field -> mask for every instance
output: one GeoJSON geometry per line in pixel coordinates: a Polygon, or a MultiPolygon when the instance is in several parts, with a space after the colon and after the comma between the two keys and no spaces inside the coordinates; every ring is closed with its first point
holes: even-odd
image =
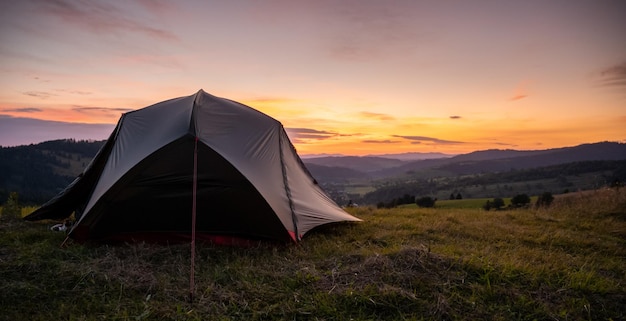
{"type": "Polygon", "coordinates": [[[69,242],[63,247],[64,234],[48,231],[50,225],[0,219],[0,319],[5,320],[565,320],[626,320],[626,189],[571,194],[557,198],[551,208],[502,211],[485,211],[470,204],[456,207],[376,209],[371,207],[349,208],[351,212],[365,221],[357,224],[338,224],[312,232],[298,245],[276,246],[261,243],[245,248],[202,245],[197,248],[194,299],[189,301],[190,245],[127,244],[118,246],[104,245],[82,245],[69,242]]]}

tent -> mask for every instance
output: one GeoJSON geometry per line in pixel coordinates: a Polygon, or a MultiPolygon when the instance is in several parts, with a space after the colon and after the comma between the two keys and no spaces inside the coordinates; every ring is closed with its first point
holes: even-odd
{"type": "Polygon", "coordinates": [[[263,239],[298,242],[304,234],[321,225],[329,223],[361,220],[341,210],[323,191],[301,161],[280,122],[252,108],[230,100],[213,96],[201,90],[194,95],[176,98],[123,114],[105,144],[82,173],[59,194],[25,218],[26,220],[63,219],[74,213],[76,221],[67,235],[77,240],[115,241],[123,240],[177,241],[199,238],[241,237],[247,239],[263,239]]]}

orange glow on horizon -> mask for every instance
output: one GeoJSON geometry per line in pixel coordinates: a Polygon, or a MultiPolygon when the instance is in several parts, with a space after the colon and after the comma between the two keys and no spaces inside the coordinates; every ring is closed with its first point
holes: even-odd
{"type": "MultiPolygon", "coordinates": [[[[416,152],[435,152],[458,154],[487,149],[511,149],[526,150],[555,148],[602,141],[622,141],[626,133],[620,129],[626,127],[626,115],[612,119],[600,116],[583,118],[569,117],[556,122],[552,119],[546,119],[529,117],[504,121],[490,117],[485,118],[452,116],[446,118],[428,117],[400,117],[378,112],[360,111],[349,112],[344,109],[334,112],[327,108],[311,108],[311,106],[324,106],[319,102],[290,99],[251,99],[242,102],[281,121],[288,132],[295,147],[301,155],[314,154],[340,154],[361,156],[365,155],[416,152]],[[300,127],[313,133],[304,135],[296,133],[300,127]]],[[[30,107],[10,107],[0,106],[1,114],[13,117],[27,117],[44,120],[75,123],[102,124],[115,124],[126,109],[93,108],[76,106],[30,107]]]]}

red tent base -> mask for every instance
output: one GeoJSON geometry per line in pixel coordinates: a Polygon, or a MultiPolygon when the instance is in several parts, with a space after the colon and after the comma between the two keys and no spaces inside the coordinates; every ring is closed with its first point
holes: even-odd
{"type": "MultiPolygon", "coordinates": [[[[192,235],[184,233],[162,232],[145,232],[141,233],[137,233],[119,234],[96,240],[92,239],[87,240],[75,237],[75,241],[81,243],[88,242],[113,244],[126,243],[142,243],[142,242],[154,244],[182,244],[191,242],[192,235]]],[[[195,235],[196,243],[200,243],[225,246],[248,247],[257,246],[262,243],[265,244],[284,245],[288,242],[281,242],[273,240],[263,239],[248,238],[230,235],[215,235],[198,233],[195,235]]]]}

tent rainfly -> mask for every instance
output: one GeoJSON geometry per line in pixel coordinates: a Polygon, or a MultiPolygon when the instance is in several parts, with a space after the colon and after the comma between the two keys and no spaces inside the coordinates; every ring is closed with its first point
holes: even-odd
{"type": "Polygon", "coordinates": [[[230,100],[213,96],[201,90],[193,95],[169,100],[123,114],[112,134],[92,161],[80,175],[59,194],[28,216],[25,220],[64,219],[74,213],[76,221],[67,235],[78,241],[181,241],[193,238],[204,239],[225,238],[263,239],[298,242],[304,234],[316,227],[329,223],[345,221],[360,221],[337,206],[322,190],[301,161],[280,122],[252,108],[230,100]]]}

